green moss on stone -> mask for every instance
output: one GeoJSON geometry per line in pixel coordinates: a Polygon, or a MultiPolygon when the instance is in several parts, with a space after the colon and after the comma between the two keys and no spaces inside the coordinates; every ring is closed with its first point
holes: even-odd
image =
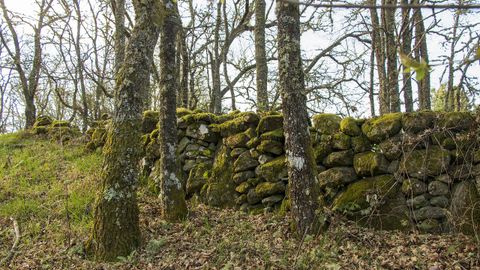
{"type": "Polygon", "coordinates": [[[54,120],[50,125],[50,127],[70,127],[70,123],[69,121],[59,120],[54,120]]]}
{"type": "Polygon", "coordinates": [[[231,148],[241,148],[246,147],[247,142],[251,139],[244,133],[237,133],[239,134],[232,135],[224,139],[225,144],[231,148]]]}
{"type": "Polygon", "coordinates": [[[453,130],[458,131],[471,129],[475,121],[474,117],[473,117],[472,113],[468,112],[448,112],[440,114],[438,121],[438,128],[453,130]]]}
{"type": "Polygon", "coordinates": [[[285,193],[285,190],[286,186],[281,181],[279,182],[263,182],[257,185],[255,189],[256,194],[261,198],[264,198],[272,195],[285,193]]]}
{"type": "Polygon", "coordinates": [[[337,132],[340,128],[340,123],[342,119],[338,115],[332,114],[318,114],[313,116],[312,120],[313,122],[313,126],[317,129],[319,133],[324,134],[333,134],[337,132]]]}
{"type": "Polygon", "coordinates": [[[262,140],[260,144],[257,146],[256,150],[260,152],[261,153],[270,153],[276,155],[281,155],[284,151],[284,144],[280,142],[272,140],[262,140]]]}
{"type": "Polygon", "coordinates": [[[160,112],[158,111],[148,110],[143,112],[142,123],[142,132],[145,133],[149,133],[153,131],[156,127],[160,119],[160,112]]]}
{"type": "Polygon", "coordinates": [[[195,193],[199,193],[202,187],[207,183],[207,179],[209,178],[210,174],[211,167],[212,166],[207,163],[200,163],[191,169],[187,180],[186,187],[186,194],[187,196],[191,196],[195,193]]]}
{"type": "Polygon", "coordinates": [[[280,178],[285,177],[287,174],[287,168],[285,156],[281,156],[261,165],[257,167],[257,171],[256,171],[258,176],[270,182],[273,182],[280,181],[280,178]]]}
{"type": "Polygon", "coordinates": [[[339,132],[332,135],[332,147],[337,150],[348,150],[351,146],[351,137],[341,132],[339,132]]]}
{"type": "Polygon", "coordinates": [[[181,108],[176,108],[176,114],[178,118],[180,118],[189,114],[190,114],[194,113],[190,110],[186,108],[180,107],[181,108]]]}
{"type": "Polygon", "coordinates": [[[361,135],[361,130],[355,119],[351,117],[345,117],[340,123],[340,131],[347,135],[352,136],[357,136],[361,135]]]}
{"type": "Polygon", "coordinates": [[[401,193],[393,175],[382,175],[363,179],[348,186],[346,190],[337,197],[332,205],[333,210],[346,214],[350,218],[356,221],[359,225],[371,227],[379,229],[394,230],[407,230],[411,229],[412,225],[408,209],[405,198],[401,193]]]}
{"type": "Polygon", "coordinates": [[[371,148],[371,144],[369,140],[363,135],[359,135],[361,136],[353,137],[351,139],[351,145],[354,152],[355,153],[365,152],[370,150],[371,148]]]}
{"type": "Polygon", "coordinates": [[[422,111],[420,112],[415,112],[405,113],[402,118],[402,122],[403,128],[406,132],[417,133],[433,127],[436,118],[436,114],[435,112],[427,111],[422,111]]]}
{"type": "Polygon", "coordinates": [[[448,151],[437,146],[434,146],[427,149],[419,150],[415,150],[409,153],[404,154],[400,163],[400,170],[405,173],[412,177],[423,179],[428,176],[435,176],[440,174],[445,171],[448,167],[451,159],[450,154],[448,151]]]}
{"type": "Polygon", "coordinates": [[[314,157],[317,164],[318,163],[322,163],[323,161],[333,150],[330,144],[331,143],[322,142],[318,144],[313,148],[314,157]]]}
{"type": "Polygon", "coordinates": [[[212,124],[211,126],[215,131],[220,133],[224,137],[230,136],[247,130],[249,127],[256,126],[259,120],[258,116],[252,112],[244,112],[246,113],[241,113],[237,115],[234,119],[224,122],[220,124],[212,124]]]}
{"type": "Polygon", "coordinates": [[[271,114],[270,114],[261,118],[257,127],[257,134],[262,134],[266,132],[276,130],[282,128],[283,128],[283,115],[271,114]]]}
{"type": "Polygon", "coordinates": [[[263,133],[260,137],[261,140],[272,140],[277,141],[283,143],[285,139],[284,134],[284,132],[282,128],[263,133]]]}
{"type": "Polygon", "coordinates": [[[51,125],[54,120],[52,117],[44,115],[38,117],[37,118],[33,126],[34,128],[36,127],[47,126],[51,125]]]}
{"type": "Polygon", "coordinates": [[[367,137],[371,142],[379,143],[385,139],[393,136],[397,134],[401,130],[402,126],[401,120],[403,115],[400,113],[390,113],[379,117],[368,120],[362,125],[362,131],[367,137]]]}
{"type": "Polygon", "coordinates": [[[233,172],[233,160],[230,155],[230,151],[228,147],[224,145],[221,145],[215,156],[211,176],[204,187],[205,191],[205,199],[206,203],[212,206],[223,207],[233,207],[235,204],[236,195],[235,190],[235,185],[232,180],[233,172]]]}
{"type": "Polygon", "coordinates": [[[388,168],[389,163],[381,153],[369,152],[364,152],[355,155],[353,163],[354,163],[355,172],[359,175],[364,176],[374,176],[379,174],[386,173],[388,168]]]}
{"type": "Polygon", "coordinates": [[[369,202],[367,199],[367,194],[377,194],[381,196],[387,195],[389,191],[395,184],[395,180],[393,175],[383,175],[375,177],[366,178],[356,182],[348,186],[347,189],[336,198],[332,206],[333,210],[342,212],[347,211],[364,209],[370,206],[369,202]]]}
{"type": "Polygon", "coordinates": [[[194,113],[185,115],[182,117],[180,117],[179,122],[183,124],[188,125],[195,123],[200,123],[200,122],[209,124],[217,122],[216,121],[217,116],[212,113],[208,113],[202,112],[200,113],[194,113]]]}

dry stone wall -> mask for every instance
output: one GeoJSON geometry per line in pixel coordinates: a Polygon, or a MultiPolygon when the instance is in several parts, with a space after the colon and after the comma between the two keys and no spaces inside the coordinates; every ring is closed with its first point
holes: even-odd
{"type": "MultiPolygon", "coordinates": [[[[324,197],[325,207],[362,225],[383,229],[418,230],[428,232],[444,232],[458,230],[472,234],[480,222],[480,199],[478,188],[480,181],[480,154],[478,124],[474,115],[468,112],[437,113],[431,112],[395,113],[371,119],[342,118],[332,114],[321,114],[313,116],[310,131],[318,172],[318,183],[324,197]]],[[[184,180],[184,185],[188,199],[219,207],[235,207],[246,212],[287,211],[289,207],[287,167],[284,152],[283,118],[280,113],[273,112],[261,114],[250,112],[234,112],[224,115],[178,109],[178,142],[177,153],[184,180]]],[[[145,154],[142,165],[144,178],[154,187],[150,175],[159,157],[156,124],[159,112],[146,111],[142,123],[145,154]]],[[[106,120],[98,123],[88,132],[90,140],[87,146],[94,149],[103,145],[108,124],[106,120]]]]}

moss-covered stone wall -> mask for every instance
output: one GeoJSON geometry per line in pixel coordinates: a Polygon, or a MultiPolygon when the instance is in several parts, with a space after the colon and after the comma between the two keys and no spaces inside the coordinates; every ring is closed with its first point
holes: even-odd
{"type": "MultiPolygon", "coordinates": [[[[443,232],[455,230],[472,233],[480,222],[480,198],[478,190],[480,182],[480,151],[478,133],[478,122],[473,114],[465,112],[439,113],[430,112],[394,113],[371,119],[342,118],[332,114],[313,115],[310,130],[318,172],[318,182],[325,196],[324,200],[333,213],[349,218],[363,225],[383,229],[418,230],[428,232],[443,232]]],[[[237,111],[224,115],[178,109],[178,157],[183,176],[183,182],[188,199],[219,207],[236,207],[242,211],[253,212],[288,210],[288,179],[284,151],[283,118],[280,113],[273,112],[261,114],[237,111]]],[[[142,125],[145,157],[142,163],[145,182],[152,183],[148,179],[159,154],[157,122],[158,112],[146,111],[142,125]]],[[[94,149],[102,146],[109,120],[101,120],[88,133],[89,138],[88,149],[94,149]]]]}

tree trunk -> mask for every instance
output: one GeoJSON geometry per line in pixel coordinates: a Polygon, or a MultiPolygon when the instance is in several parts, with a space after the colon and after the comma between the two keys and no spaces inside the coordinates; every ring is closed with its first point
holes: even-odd
{"type": "Polygon", "coordinates": [[[88,246],[89,251],[93,252],[95,259],[110,261],[116,260],[118,256],[127,256],[140,245],[139,213],[136,194],[139,174],[139,164],[142,146],[140,141],[143,100],[149,79],[149,72],[150,60],[153,56],[153,51],[159,35],[159,27],[153,22],[158,22],[160,11],[155,4],[155,0],[145,0],[140,3],[136,2],[135,8],[136,14],[136,21],[126,52],[124,63],[118,74],[115,99],[116,104],[111,126],[104,149],[104,164],[102,172],[101,189],[96,202],[92,238],[88,246]]]}
{"type": "MultiPolygon", "coordinates": [[[[412,30],[410,20],[410,8],[405,8],[405,6],[402,10],[402,22],[401,33],[402,53],[409,55],[411,54],[412,30]]],[[[405,112],[413,112],[413,98],[412,89],[411,72],[405,72],[406,68],[405,66],[402,67],[403,73],[403,88],[405,107],[405,112]]],[[[402,5],[406,5],[410,2],[407,0],[401,0],[402,5]]]]}
{"type": "MultiPolygon", "coordinates": [[[[400,112],[400,105],[399,90],[398,81],[397,58],[397,47],[395,31],[395,9],[385,9],[385,20],[383,28],[385,29],[386,42],[387,70],[387,78],[388,82],[387,86],[389,93],[389,98],[390,108],[389,112],[400,112]]],[[[396,5],[398,0],[384,0],[382,4],[392,5],[396,5]]]]}
{"type": "Polygon", "coordinates": [[[221,113],[222,106],[221,102],[222,100],[221,89],[220,70],[220,66],[221,62],[219,52],[220,35],[221,21],[222,21],[221,16],[221,11],[222,1],[218,1],[217,8],[217,13],[215,29],[214,36],[214,43],[213,56],[211,60],[212,62],[212,98],[210,106],[210,111],[214,113],[221,113]]]}
{"type": "MultiPolygon", "coordinates": [[[[418,61],[423,60],[428,63],[429,61],[427,43],[426,39],[426,35],[423,18],[421,11],[421,9],[416,9],[413,15],[413,20],[415,24],[415,56],[418,61]]],[[[430,85],[430,75],[428,71],[425,76],[421,81],[417,82],[418,86],[419,110],[431,110],[430,85]]],[[[419,4],[419,0],[413,0],[413,4],[419,4]]]]}
{"type": "Polygon", "coordinates": [[[162,68],[160,83],[161,92],[160,125],[159,130],[160,158],[156,167],[155,177],[155,181],[160,187],[160,194],[161,214],[164,219],[168,221],[177,221],[185,218],[187,212],[187,208],[185,200],[185,193],[178,174],[179,170],[176,160],[177,129],[176,120],[176,101],[177,81],[175,75],[177,65],[175,57],[176,53],[175,43],[177,30],[181,27],[179,20],[175,10],[173,0],[163,0],[167,9],[165,19],[161,29],[160,64],[162,68]]]}
{"type": "Polygon", "coordinates": [[[319,224],[316,212],[319,206],[319,191],[315,171],[315,167],[308,127],[308,116],[306,106],[306,97],[303,93],[305,88],[300,45],[300,24],[298,4],[277,0],[278,36],[279,80],[279,85],[283,101],[282,106],[284,118],[285,145],[287,155],[288,173],[290,184],[290,194],[292,202],[292,214],[299,236],[318,232],[319,224]]]}
{"type": "Polygon", "coordinates": [[[373,49],[370,54],[370,79],[369,92],[370,108],[371,116],[374,117],[375,115],[375,101],[374,94],[375,86],[374,82],[375,74],[375,63],[374,65],[375,59],[375,53],[373,49]]]}
{"type": "Polygon", "coordinates": [[[115,73],[117,73],[121,67],[125,57],[125,47],[126,37],[125,32],[126,34],[125,25],[125,0],[115,0],[114,5],[115,32],[114,36],[114,40],[115,62],[114,61],[115,69],[115,73]]]}
{"type": "Polygon", "coordinates": [[[182,58],[181,67],[181,79],[180,84],[181,102],[181,106],[185,108],[188,108],[189,100],[189,93],[188,95],[189,89],[189,72],[190,74],[189,65],[189,57],[186,42],[185,30],[183,29],[182,28],[180,37],[181,39],[181,60],[182,58]]]}
{"type": "Polygon", "coordinates": [[[258,111],[268,111],[268,95],[267,91],[268,73],[268,69],[266,56],[265,39],[265,9],[266,7],[265,0],[255,0],[255,28],[254,32],[255,38],[255,49],[256,71],[257,100],[257,107],[258,111]]]}
{"type": "MultiPolygon", "coordinates": [[[[389,92],[387,86],[388,86],[385,66],[385,62],[386,56],[384,47],[385,41],[385,36],[381,29],[379,21],[378,14],[376,9],[372,8],[370,11],[372,27],[371,33],[372,39],[372,49],[375,53],[376,63],[378,76],[379,86],[379,99],[380,115],[390,112],[389,92]]],[[[376,5],[376,0],[370,0],[368,3],[372,5],[376,5]]]]}

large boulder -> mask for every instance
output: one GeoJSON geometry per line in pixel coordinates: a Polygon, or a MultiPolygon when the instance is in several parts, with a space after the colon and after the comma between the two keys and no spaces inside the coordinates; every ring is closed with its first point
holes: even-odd
{"type": "Polygon", "coordinates": [[[355,155],[353,159],[353,163],[355,171],[358,175],[365,176],[373,176],[386,173],[388,172],[389,163],[386,159],[383,154],[374,152],[364,152],[355,155]]]}
{"type": "Polygon", "coordinates": [[[332,114],[328,114],[324,113],[326,114],[319,114],[312,116],[313,126],[316,130],[317,129],[320,134],[333,134],[337,132],[340,128],[340,123],[342,119],[338,115],[332,114]]]}
{"type": "Polygon", "coordinates": [[[407,174],[412,177],[423,179],[429,176],[435,176],[439,175],[446,170],[449,166],[451,158],[449,152],[437,146],[433,146],[428,149],[415,150],[409,153],[404,154],[400,163],[400,168],[401,172],[407,174]]]}
{"type": "Polygon", "coordinates": [[[401,120],[403,115],[400,113],[390,113],[379,117],[370,119],[365,122],[362,126],[362,130],[369,140],[375,143],[379,143],[384,140],[397,134],[401,130],[402,126],[401,120]]]}

